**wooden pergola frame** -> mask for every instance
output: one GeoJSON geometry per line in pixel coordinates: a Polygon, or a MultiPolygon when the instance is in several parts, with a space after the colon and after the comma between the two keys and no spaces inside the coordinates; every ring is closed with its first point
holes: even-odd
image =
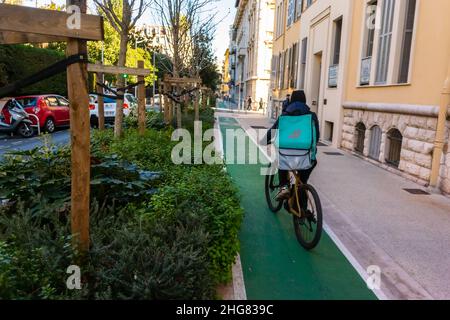
{"type": "MultiPolygon", "coordinates": [[[[144,61],[138,61],[137,68],[110,66],[103,65],[99,63],[95,64],[87,64],[87,71],[96,74],[96,81],[99,82],[99,79],[103,79],[104,74],[112,74],[117,75],[124,74],[138,76],[138,122],[139,134],[143,135],[145,131],[146,114],[145,113],[145,77],[151,75],[151,71],[144,68],[144,61]]],[[[100,130],[103,130],[105,125],[104,116],[104,100],[102,95],[104,91],[102,87],[97,84],[96,87],[96,91],[98,95],[98,104],[99,122],[98,126],[100,130]]]]}
{"type": "MultiPolygon", "coordinates": [[[[201,78],[192,78],[184,77],[178,78],[167,75],[166,74],[163,80],[164,95],[165,99],[164,118],[167,123],[171,122],[173,118],[174,111],[172,106],[172,102],[167,99],[168,93],[173,90],[174,86],[177,90],[177,92],[180,88],[184,88],[188,87],[201,89],[202,82],[201,78]]],[[[194,101],[195,119],[196,121],[199,120],[199,106],[198,97],[197,94],[194,101]]],[[[181,127],[180,120],[181,122],[181,109],[178,105],[176,112],[177,112],[178,127],[181,127]]]]}
{"type": "MultiPolygon", "coordinates": [[[[81,254],[86,253],[89,249],[90,244],[89,229],[90,186],[90,124],[88,78],[88,71],[110,73],[123,73],[138,75],[141,79],[151,71],[143,70],[143,62],[140,60],[138,69],[96,65],[91,65],[81,61],[67,66],[67,82],[68,96],[70,103],[71,135],[71,170],[72,174],[71,181],[71,227],[74,244],[81,254]]],[[[69,26],[68,20],[71,16],[67,12],[32,8],[14,5],[0,4],[0,44],[43,43],[58,41],[67,41],[66,55],[69,57],[75,55],[87,55],[87,41],[98,41],[104,39],[103,17],[86,14],[87,10],[86,0],[66,0],[67,6],[78,6],[81,13],[79,17],[80,29],[74,29],[69,26]]],[[[144,106],[144,124],[145,122],[145,86],[141,86],[139,97],[144,106]]]]}

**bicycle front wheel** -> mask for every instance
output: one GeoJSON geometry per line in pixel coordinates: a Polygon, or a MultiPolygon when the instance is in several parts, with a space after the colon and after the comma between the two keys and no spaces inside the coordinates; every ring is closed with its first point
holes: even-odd
{"type": "Polygon", "coordinates": [[[295,199],[301,208],[301,217],[294,215],[293,220],[294,227],[297,239],[301,246],[307,250],[311,250],[317,246],[321,237],[323,220],[321,203],[317,191],[310,185],[301,185],[295,194],[296,199],[295,199]]]}

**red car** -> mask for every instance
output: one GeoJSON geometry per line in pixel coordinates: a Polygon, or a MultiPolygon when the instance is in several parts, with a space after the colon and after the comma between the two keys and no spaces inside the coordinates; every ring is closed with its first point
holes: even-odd
{"type": "MultiPolygon", "coordinates": [[[[27,112],[38,116],[40,127],[45,131],[51,133],[58,127],[70,126],[70,114],[69,101],[64,97],[57,95],[31,95],[29,96],[23,96],[15,98],[24,108],[27,112]]],[[[36,121],[32,116],[33,124],[36,125],[36,121]]]]}

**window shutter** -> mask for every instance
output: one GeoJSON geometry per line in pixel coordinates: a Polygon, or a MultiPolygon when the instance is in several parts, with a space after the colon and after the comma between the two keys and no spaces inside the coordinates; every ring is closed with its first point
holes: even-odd
{"type": "Polygon", "coordinates": [[[393,24],[393,20],[395,4],[395,0],[385,0],[383,5],[382,12],[382,23],[379,38],[379,44],[377,61],[376,74],[376,84],[382,84],[386,83],[387,79],[387,75],[389,66],[389,59],[391,47],[393,24]]]}
{"type": "Polygon", "coordinates": [[[407,83],[409,76],[409,69],[411,54],[413,33],[414,29],[414,25],[416,5],[416,0],[408,0],[406,11],[406,18],[403,37],[403,41],[401,58],[400,65],[399,76],[398,83],[407,83]]]}

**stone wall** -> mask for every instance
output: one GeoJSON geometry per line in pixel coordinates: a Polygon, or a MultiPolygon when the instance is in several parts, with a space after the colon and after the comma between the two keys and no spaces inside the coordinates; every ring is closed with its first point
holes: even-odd
{"type": "MultiPolygon", "coordinates": [[[[379,159],[375,159],[381,164],[386,164],[387,142],[387,134],[391,129],[395,128],[399,130],[403,137],[400,163],[398,169],[418,182],[425,184],[429,182],[431,171],[432,155],[437,124],[437,119],[432,117],[398,114],[362,110],[350,109],[344,109],[344,120],[341,147],[354,152],[356,142],[355,127],[360,121],[366,126],[365,143],[363,156],[367,157],[369,154],[369,148],[371,131],[370,130],[373,126],[377,125],[382,129],[382,134],[379,159]]],[[[450,155],[447,154],[448,165],[450,165],[450,155]]]]}
{"type": "Polygon", "coordinates": [[[450,121],[448,121],[447,124],[446,140],[447,142],[444,146],[444,152],[443,161],[444,165],[441,167],[440,178],[441,176],[440,183],[440,187],[444,193],[449,194],[450,196],[450,147],[448,141],[450,141],[450,121]]]}

